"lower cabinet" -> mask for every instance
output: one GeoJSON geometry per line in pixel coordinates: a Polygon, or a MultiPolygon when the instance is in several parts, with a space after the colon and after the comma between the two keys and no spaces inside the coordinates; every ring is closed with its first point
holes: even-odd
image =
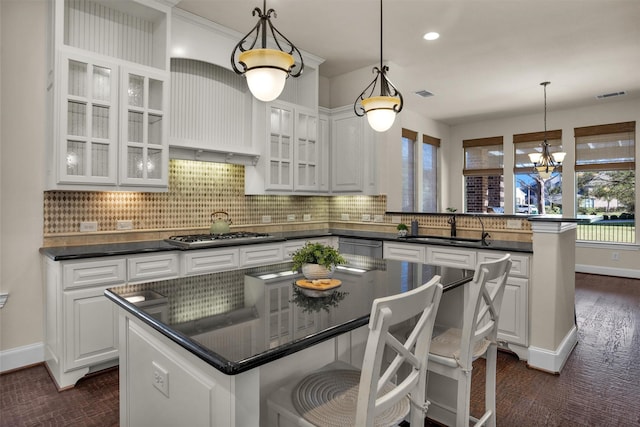
{"type": "Polygon", "coordinates": [[[117,359],[118,355],[117,313],[115,305],[104,296],[104,291],[108,286],[75,290],[64,292],[64,302],[65,322],[64,333],[66,338],[66,368],[80,368],[99,364],[112,359],[117,359]]]}
{"type": "MultiPolygon", "coordinates": [[[[498,340],[500,344],[517,354],[523,361],[528,358],[529,321],[528,308],[530,255],[524,254],[511,254],[512,266],[505,290],[500,315],[498,335],[498,340]]],[[[459,268],[475,269],[476,263],[500,259],[506,252],[496,251],[478,251],[473,249],[457,248],[410,243],[384,242],[384,258],[459,268]]]]}
{"type": "Polygon", "coordinates": [[[122,257],[108,257],[98,260],[92,259],[58,262],[45,258],[46,289],[45,296],[45,362],[59,389],[71,387],[82,377],[94,369],[101,369],[118,363],[118,341],[116,308],[104,295],[105,288],[126,284],[126,259],[122,257]]]}

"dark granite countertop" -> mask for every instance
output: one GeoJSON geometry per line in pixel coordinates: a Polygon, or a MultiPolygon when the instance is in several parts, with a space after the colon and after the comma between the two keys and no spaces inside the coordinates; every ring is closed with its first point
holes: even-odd
{"type": "Polygon", "coordinates": [[[319,298],[304,295],[294,283],[303,276],[291,272],[291,262],[261,267],[110,288],[104,292],[107,298],[166,337],[225,374],[235,375],[278,359],[355,329],[368,323],[372,302],[376,298],[408,291],[426,282],[438,274],[447,293],[470,281],[474,271],[430,265],[416,265],[406,262],[347,255],[347,268],[337,269],[332,277],[342,282],[340,287],[319,298]],[[299,321],[303,318],[303,325],[293,326],[286,319],[299,321]]]}
{"type": "Polygon", "coordinates": [[[439,238],[435,236],[407,237],[399,237],[393,233],[388,233],[335,229],[329,230],[318,230],[272,233],[274,237],[267,240],[241,241],[228,240],[213,247],[205,248],[182,248],[161,240],[137,242],[100,244],[94,245],[52,247],[39,248],[41,253],[55,261],[59,261],[98,257],[168,251],[175,251],[200,250],[242,245],[268,243],[290,240],[295,240],[328,236],[333,236],[407,243],[424,244],[465,248],[528,253],[532,253],[532,244],[524,242],[489,240],[489,245],[484,245],[477,241],[467,240],[461,240],[453,241],[446,238],[439,238]]]}

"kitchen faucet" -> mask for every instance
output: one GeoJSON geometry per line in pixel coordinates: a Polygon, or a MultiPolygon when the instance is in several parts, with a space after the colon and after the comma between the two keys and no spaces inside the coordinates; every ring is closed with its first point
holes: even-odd
{"type": "Polygon", "coordinates": [[[451,226],[451,237],[456,237],[457,232],[456,229],[456,216],[454,215],[450,218],[449,218],[448,222],[451,226]]]}
{"type": "Polygon", "coordinates": [[[490,234],[487,232],[485,232],[484,224],[482,220],[479,215],[473,215],[477,218],[481,225],[481,242],[483,246],[488,246],[489,243],[485,240],[490,237],[490,234]]]}

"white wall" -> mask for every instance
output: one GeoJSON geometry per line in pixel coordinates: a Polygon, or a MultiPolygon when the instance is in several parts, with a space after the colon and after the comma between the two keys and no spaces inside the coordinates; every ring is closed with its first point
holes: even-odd
{"type": "MultiPolygon", "coordinates": [[[[451,203],[461,211],[464,206],[463,156],[462,141],[466,139],[499,136],[504,136],[504,154],[505,212],[512,212],[514,203],[513,148],[513,134],[542,131],[544,128],[543,117],[542,113],[451,126],[450,151],[447,157],[449,168],[449,186],[448,191],[454,198],[451,203]]],[[[574,127],[631,121],[636,121],[637,129],[640,124],[640,101],[637,97],[618,100],[606,100],[594,106],[567,110],[547,110],[547,129],[562,129],[563,151],[567,152],[563,167],[563,211],[566,216],[575,216],[575,176],[574,172],[575,152],[574,127]]],[[[637,261],[640,254],[637,245],[608,245],[578,244],[576,254],[576,270],[599,274],[607,274],[634,277],[640,277],[640,267],[637,261]],[[619,260],[612,260],[612,251],[619,252],[619,260]]],[[[636,131],[636,177],[640,176],[640,145],[638,141],[638,129],[636,131]]],[[[636,191],[636,206],[640,206],[640,191],[636,191]]],[[[636,178],[636,190],[639,182],[636,178]]]]}
{"type": "Polygon", "coordinates": [[[43,288],[41,274],[39,250],[43,237],[43,203],[45,152],[45,117],[46,72],[45,35],[47,26],[46,13],[47,9],[45,0],[1,0],[0,4],[1,26],[0,42],[2,55],[0,77],[1,142],[0,151],[0,291],[10,293],[7,303],[0,311],[0,370],[11,370],[16,349],[28,349],[21,353],[25,356],[18,366],[42,360],[43,320],[43,288]]]}

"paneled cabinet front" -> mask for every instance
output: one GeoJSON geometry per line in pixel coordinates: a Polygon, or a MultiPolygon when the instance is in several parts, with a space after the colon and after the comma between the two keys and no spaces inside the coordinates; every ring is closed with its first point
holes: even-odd
{"type": "Polygon", "coordinates": [[[78,189],[79,184],[86,190],[131,190],[166,191],[168,183],[167,107],[169,95],[166,47],[169,34],[170,9],[158,4],[149,3],[144,5],[136,1],[106,2],[56,0],[50,2],[52,47],[49,57],[48,103],[51,119],[48,124],[51,129],[49,180],[48,187],[52,189],[78,189]]]}
{"type": "MultiPolygon", "coordinates": [[[[258,123],[256,127],[257,146],[263,141],[262,155],[256,166],[246,169],[246,178],[245,193],[250,194],[294,194],[317,193],[321,191],[320,179],[324,170],[328,165],[322,163],[323,148],[319,136],[319,118],[316,110],[280,101],[265,104],[266,111],[256,115],[256,121],[265,116],[266,129],[258,123]]],[[[259,110],[264,107],[260,105],[259,110]]]]}

